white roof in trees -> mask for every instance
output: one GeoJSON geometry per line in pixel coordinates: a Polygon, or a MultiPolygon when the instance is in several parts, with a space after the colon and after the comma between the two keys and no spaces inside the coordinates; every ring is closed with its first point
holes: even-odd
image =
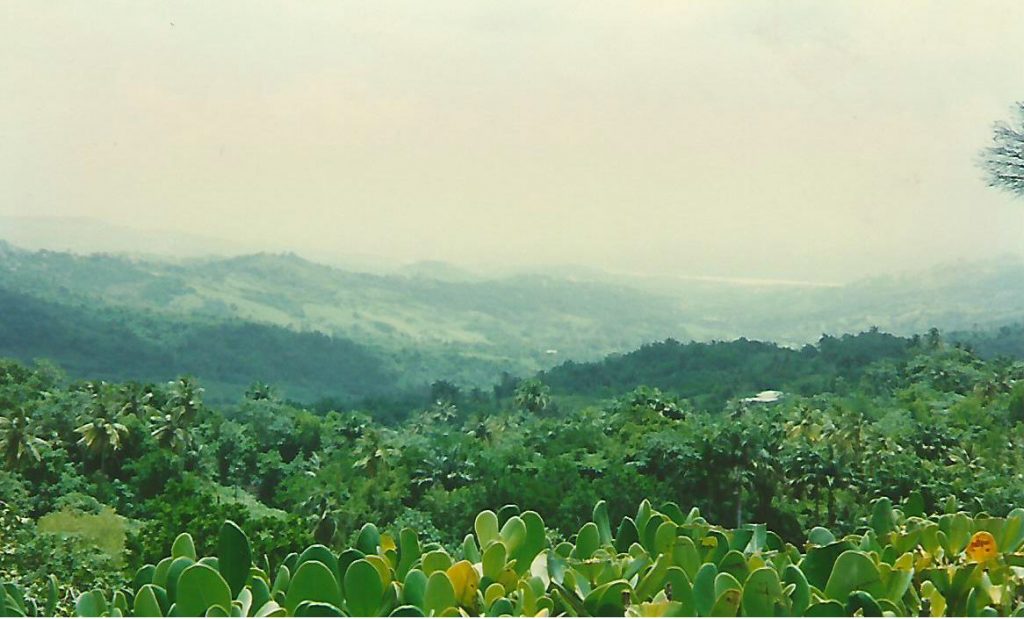
{"type": "Polygon", "coordinates": [[[779,401],[783,395],[783,392],[774,390],[766,390],[759,393],[755,396],[742,399],[743,402],[758,403],[770,403],[779,401]]]}

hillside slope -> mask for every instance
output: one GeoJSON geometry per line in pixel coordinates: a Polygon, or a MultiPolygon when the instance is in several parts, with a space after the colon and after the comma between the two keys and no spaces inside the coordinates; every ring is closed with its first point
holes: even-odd
{"type": "Polygon", "coordinates": [[[903,362],[911,355],[916,340],[873,331],[856,335],[845,335],[839,338],[824,337],[815,345],[809,345],[797,350],[771,343],[744,339],[703,343],[682,343],[672,340],[649,344],[629,353],[610,356],[600,361],[587,363],[567,362],[542,373],[540,377],[555,393],[607,397],[626,392],[641,386],[653,387],[682,398],[691,398],[694,405],[704,410],[719,410],[730,398],[754,394],[763,390],[779,390],[807,394],[829,391],[843,392],[843,384],[857,381],[871,364],[881,361],[903,362]]]}
{"type": "Polygon", "coordinates": [[[314,333],[296,333],[280,327],[236,321],[200,320],[179,320],[140,311],[107,310],[103,311],[49,302],[0,288],[0,355],[24,360],[45,359],[56,363],[74,378],[163,382],[187,373],[200,376],[214,401],[236,400],[252,382],[259,380],[281,386],[287,396],[307,401],[325,397],[360,398],[394,392],[398,378],[391,362],[367,348],[350,341],[314,333]]]}

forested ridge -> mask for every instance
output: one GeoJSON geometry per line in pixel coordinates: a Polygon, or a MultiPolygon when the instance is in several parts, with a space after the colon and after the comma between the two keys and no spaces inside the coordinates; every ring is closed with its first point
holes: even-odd
{"type": "MultiPolygon", "coordinates": [[[[350,405],[366,397],[392,397],[396,391],[424,394],[435,379],[487,390],[505,373],[522,377],[548,369],[556,391],[576,363],[606,363],[606,368],[585,391],[615,392],[664,379],[656,368],[643,368],[638,358],[632,378],[601,360],[670,338],[677,341],[728,342],[744,338],[799,351],[827,334],[836,337],[877,327],[907,338],[936,326],[958,341],[978,342],[979,353],[1024,355],[1021,334],[992,336],[993,331],[1024,316],[1024,266],[1013,261],[961,265],[898,278],[879,278],[836,287],[755,285],[616,277],[608,274],[524,274],[490,278],[468,276],[445,279],[433,269],[384,275],[354,272],[311,262],[293,254],[254,254],[227,258],[185,259],[22,250],[0,241],[0,313],[9,317],[0,327],[0,354],[27,362],[47,358],[78,379],[166,381],[186,372],[202,380],[209,402],[228,404],[255,379],[274,383],[286,398],[308,402],[325,398],[350,405]]],[[[772,380],[799,380],[806,367],[790,353],[761,351],[752,343],[747,352],[765,361],[773,355],[798,370],[772,380]]],[[[686,349],[696,364],[715,366],[717,355],[731,352],[708,347],[686,349]]],[[[712,409],[737,392],[721,386],[709,402],[712,409]]],[[[768,363],[743,379],[751,384],[774,368],[768,363]]],[[[668,349],[631,353],[656,357],[668,349]]],[[[715,392],[707,382],[698,396],[715,392]]],[[[714,370],[690,367],[692,374],[714,370]]]]}
{"type": "Polygon", "coordinates": [[[70,381],[52,366],[33,367],[7,360],[0,371],[2,579],[8,583],[8,610],[89,614],[207,612],[227,584],[229,598],[221,610],[240,604],[248,613],[379,612],[504,612],[710,614],[713,609],[747,613],[754,608],[790,613],[896,609],[902,614],[928,609],[1009,613],[1018,609],[1016,535],[1008,530],[1024,522],[1011,508],[1023,504],[1024,363],[1003,357],[985,361],[963,346],[945,342],[937,332],[904,339],[875,331],[824,340],[800,351],[747,341],[693,344],[666,341],[594,364],[569,364],[529,379],[506,378],[490,390],[465,390],[442,380],[401,414],[325,404],[310,408],[280,398],[271,385],[256,383],[234,405],[206,405],[201,384],[187,377],[163,384],[70,381]],[[879,585],[851,592],[829,582],[840,553],[880,577],[879,585]],[[338,593],[322,600],[302,585],[297,571],[315,556],[338,581],[338,593]],[[349,568],[368,562],[381,579],[381,595],[364,601],[344,592],[349,568]],[[223,555],[241,541],[266,583],[237,581],[223,555]],[[514,564],[472,568],[497,540],[514,564]],[[410,569],[443,590],[433,603],[418,597],[410,569]],[[967,541],[991,529],[998,548],[980,559],[967,541]],[[950,589],[937,574],[960,569],[978,570],[961,589],[950,589]],[[752,576],[781,584],[754,607],[752,576]],[[745,402],[744,398],[771,387],[785,392],[776,403],[745,402]],[[666,540],[638,523],[650,518],[679,532],[666,540]],[[590,543],[590,520],[616,529],[590,543]],[[492,509],[501,532],[479,528],[492,509]],[[919,538],[933,521],[943,537],[919,538]],[[890,575],[905,570],[896,591],[890,575]]]}
{"type": "Polygon", "coordinates": [[[0,288],[0,354],[23,359],[52,360],[74,376],[111,380],[165,381],[174,375],[188,373],[202,376],[215,386],[216,394],[239,393],[256,377],[266,377],[287,384],[293,398],[312,400],[330,395],[353,399],[395,392],[397,388],[397,371],[385,356],[352,341],[315,332],[300,333],[272,325],[234,320],[203,318],[177,319],[156,313],[112,308],[99,309],[49,302],[0,288]]]}

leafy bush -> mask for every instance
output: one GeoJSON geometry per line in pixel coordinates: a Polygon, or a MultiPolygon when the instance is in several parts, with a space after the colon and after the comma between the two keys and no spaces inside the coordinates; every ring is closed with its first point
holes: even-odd
{"type": "Polygon", "coordinates": [[[175,539],[170,555],[137,571],[130,592],[93,590],[79,596],[75,609],[83,616],[457,616],[461,615],[682,616],[810,616],[1009,615],[1024,612],[1019,566],[1024,565],[1024,509],[1014,509],[1004,519],[955,511],[925,518],[921,496],[914,495],[898,508],[885,498],[873,502],[871,515],[857,533],[838,538],[822,526],[809,531],[800,547],[785,542],[762,524],[727,528],[708,523],[695,508],[686,513],[670,502],[656,509],[645,499],[634,514],[612,521],[602,500],[572,540],[552,545],[540,515],[511,505],[477,514],[470,533],[457,549],[422,543],[415,529],[403,528],[395,538],[369,523],[359,530],[353,547],[337,553],[319,544],[299,549],[277,562],[266,562],[255,555],[247,537],[233,521],[224,522],[212,539],[198,539],[184,532],[175,539]]]}

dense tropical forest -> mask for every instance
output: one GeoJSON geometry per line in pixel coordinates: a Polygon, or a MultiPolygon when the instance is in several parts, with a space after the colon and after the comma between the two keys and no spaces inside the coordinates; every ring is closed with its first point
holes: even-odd
{"type": "Polygon", "coordinates": [[[255,383],[231,405],[207,406],[201,383],[186,375],[167,384],[73,380],[53,366],[4,361],[0,370],[2,579],[7,614],[367,614],[528,613],[670,615],[889,612],[919,614],[1009,613],[1024,610],[1018,567],[1024,517],[1011,507],[1024,504],[1024,363],[1003,356],[987,360],[934,331],[906,339],[873,330],[793,350],[748,340],[703,344],[667,341],[593,363],[567,363],[529,379],[505,378],[486,391],[438,381],[416,402],[407,394],[374,407],[332,407],[330,400],[307,406],[280,398],[271,385],[255,383]],[[763,389],[783,392],[778,398],[750,399],[763,389]]]}

